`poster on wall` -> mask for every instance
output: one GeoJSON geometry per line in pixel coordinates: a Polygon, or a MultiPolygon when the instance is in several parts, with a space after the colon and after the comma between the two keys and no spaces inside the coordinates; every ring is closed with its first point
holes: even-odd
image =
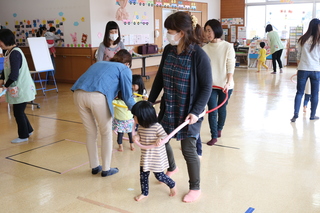
{"type": "Polygon", "coordinates": [[[238,27],[238,36],[237,37],[240,42],[241,40],[241,44],[245,39],[246,41],[246,27],[240,26],[242,27],[238,27]]]}
{"type": "Polygon", "coordinates": [[[150,43],[150,35],[148,34],[126,34],[122,35],[122,40],[125,46],[126,45],[134,45],[141,44],[150,43]]]}
{"type": "Polygon", "coordinates": [[[230,28],[231,42],[235,42],[236,40],[236,26],[231,26],[230,28]]]}
{"type": "Polygon", "coordinates": [[[222,26],[223,25],[243,25],[244,21],[243,22],[243,18],[225,18],[221,19],[222,26]]]}
{"type": "Polygon", "coordinates": [[[27,38],[33,37],[37,37],[37,31],[38,33],[40,27],[46,27],[47,31],[49,32],[50,27],[55,27],[56,29],[56,34],[62,37],[61,38],[55,42],[55,46],[59,47],[60,46],[64,46],[63,38],[64,32],[63,22],[57,19],[41,19],[43,20],[38,19],[34,19],[32,20],[15,20],[15,24],[14,28],[15,28],[14,32],[16,37],[16,42],[18,46],[28,46],[27,38]]]}
{"type": "MultiPolygon", "coordinates": [[[[136,45],[148,43],[154,43],[154,34],[153,36],[154,26],[153,19],[154,9],[153,7],[155,6],[154,1],[146,1],[122,0],[124,1],[119,0],[115,0],[116,8],[117,8],[114,13],[114,16],[118,25],[121,30],[121,34],[122,40],[125,45],[136,45]]],[[[103,34],[103,32],[100,33],[103,34]]]]}

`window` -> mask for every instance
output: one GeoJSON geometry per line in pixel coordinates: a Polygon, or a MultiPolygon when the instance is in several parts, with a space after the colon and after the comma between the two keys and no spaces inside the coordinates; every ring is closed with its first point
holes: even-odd
{"type": "Polygon", "coordinates": [[[320,3],[316,3],[316,18],[320,18],[320,3]]]}
{"type": "Polygon", "coordinates": [[[257,3],[266,2],[266,0],[246,0],[246,3],[257,3]]]}
{"type": "MultiPolygon", "coordinates": [[[[280,37],[285,38],[289,38],[289,31],[290,27],[295,26],[302,26],[304,32],[306,31],[310,21],[313,17],[313,9],[314,5],[317,5],[317,17],[320,17],[320,3],[315,4],[311,3],[295,3],[287,4],[289,3],[281,4],[277,3],[277,4],[268,3],[264,4],[250,4],[247,6],[246,15],[247,39],[252,39],[255,35],[259,38],[266,38],[265,29],[266,24],[272,24],[274,30],[278,32],[280,37]]],[[[246,0],[249,1],[258,1],[256,0],[246,0]]],[[[271,0],[266,0],[269,2],[271,0]]],[[[296,2],[297,0],[293,1],[296,2]]],[[[279,2],[279,0],[276,1],[279,2]]]]}
{"type": "Polygon", "coordinates": [[[247,38],[250,39],[251,39],[256,36],[262,38],[264,37],[265,27],[265,6],[249,6],[251,7],[247,7],[247,24],[246,22],[247,30],[247,38]]]}

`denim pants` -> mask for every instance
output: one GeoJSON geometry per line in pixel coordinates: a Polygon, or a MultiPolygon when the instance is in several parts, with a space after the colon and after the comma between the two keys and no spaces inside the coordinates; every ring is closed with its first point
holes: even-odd
{"type": "Polygon", "coordinates": [[[309,94],[305,94],[304,97],[304,102],[303,106],[307,106],[307,105],[311,98],[311,95],[309,94]]]}
{"type": "MultiPolygon", "coordinates": [[[[231,90],[228,90],[228,99],[223,106],[222,105],[219,109],[209,113],[208,117],[210,128],[211,134],[211,138],[217,138],[218,136],[218,130],[222,130],[224,126],[227,114],[227,110],[226,109],[228,102],[229,99],[233,91],[233,89],[229,89],[231,90]]],[[[210,110],[216,107],[222,103],[225,99],[226,95],[222,90],[218,89],[212,89],[212,92],[208,102],[208,110],[210,110]]]]}
{"type": "Polygon", "coordinates": [[[297,90],[295,98],[294,107],[294,117],[297,118],[298,116],[301,104],[302,98],[304,94],[306,83],[308,78],[310,79],[311,87],[311,99],[310,97],[311,105],[311,113],[310,117],[314,117],[315,116],[318,103],[319,84],[320,80],[320,72],[318,71],[308,71],[298,70],[297,77],[297,90]]]}

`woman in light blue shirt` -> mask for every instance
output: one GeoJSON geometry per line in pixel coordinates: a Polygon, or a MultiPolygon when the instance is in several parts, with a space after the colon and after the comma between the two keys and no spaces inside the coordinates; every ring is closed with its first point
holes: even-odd
{"type": "Polygon", "coordinates": [[[90,165],[92,169],[92,174],[96,174],[102,171],[101,176],[103,177],[112,175],[118,172],[118,168],[110,168],[111,162],[113,137],[112,124],[113,110],[112,101],[117,95],[119,91],[121,91],[123,100],[130,110],[135,103],[132,92],[132,73],[129,67],[131,67],[132,58],[128,50],[122,49],[109,61],[101,61],[94,64],[78,79],[71,89],[74,93],[74,102],[77,107],[85,128],[87,134],[86,138],[86,142],[90,165]],[[99,160],[97,140],[98,136],[97,134],[98,128],[101,136],[101,146],[102,166],[100,165],[99,160]]]}

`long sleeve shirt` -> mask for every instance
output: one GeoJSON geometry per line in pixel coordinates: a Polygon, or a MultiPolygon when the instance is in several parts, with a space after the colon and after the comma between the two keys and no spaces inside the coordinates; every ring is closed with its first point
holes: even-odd
{"type": "Polygon", "coordinates": [[[100,61],[90,66],[88,70],[82,75],[80,77],[72,87],[71,90],[74,91],[78,89],[83,90],[89,92],[99,92],[105,95],[108,103],[109,109],[112,115],[114,114],[113,106],[112,102],[117,95],[120,90],[122,94],[122,98],[130,110],[135,103],[135,100],[133,99],[132,88],[132,71],[125,65],[121,63],[115,62],[104,61],[100,61]]]}
{"type": "Polygon", "coordinates": [[[306,41],[302,47],[299,41],[297,45],[297,59],[299,62],[297,70],[312,71],[320,71],[320,46],[318,43],[313,49],[311,53],[310,50],[312,43],[312,37],[310,37],[309,40],[306,41]]]}
{"type": "MultiPolygon", "coordinates": [[[[227,75],[228,73],[233,74],[235,69],[235,52],[232,44],[225,41],[220,41],[222,42],[214,43],[209,43],[202,47],[209,57],[211,61],[212,79],[213,84],[214,86],[218,86],[223,88],[228,80],[227,75]]],[[[234,85],[233,77],[230,83],[229,88],[229,89],[233,89],[234,85]]]]}
{"type": "Polygon", "coordinates": [[[125,47],[122,41],[120,41],[115,47],[111,48],[112,47],[107,47],[102,43],[100,43],[97,54],[97,61],[109,61],[120,49],[124,49],[125,47]]]}
{"type": "MultiPolygon", "coordinates": [[[[10,61],[11,71],[9,75],[9,77],[4,86],[7,87],[9,87],[13,82],[17,80],[19,75],[19,71],[22,65],[22,56],[20,52],[18,51],[14,51],[13,52],[14,48],[11,50],[12,52],[9,57],[10,57],[10,61]]],[[[4,80],[4,73],[3,73],[0,78],[2,80],[4,80]]]]}
{"type": "Polygon", "coordinates": [[[270,48],[271,54],[272,54],[277,51],[281,49],[284,49],[284,46],[277,32],[275,31],[270,31],[272,32],[268,32],[267,37],[270,48]]]}

